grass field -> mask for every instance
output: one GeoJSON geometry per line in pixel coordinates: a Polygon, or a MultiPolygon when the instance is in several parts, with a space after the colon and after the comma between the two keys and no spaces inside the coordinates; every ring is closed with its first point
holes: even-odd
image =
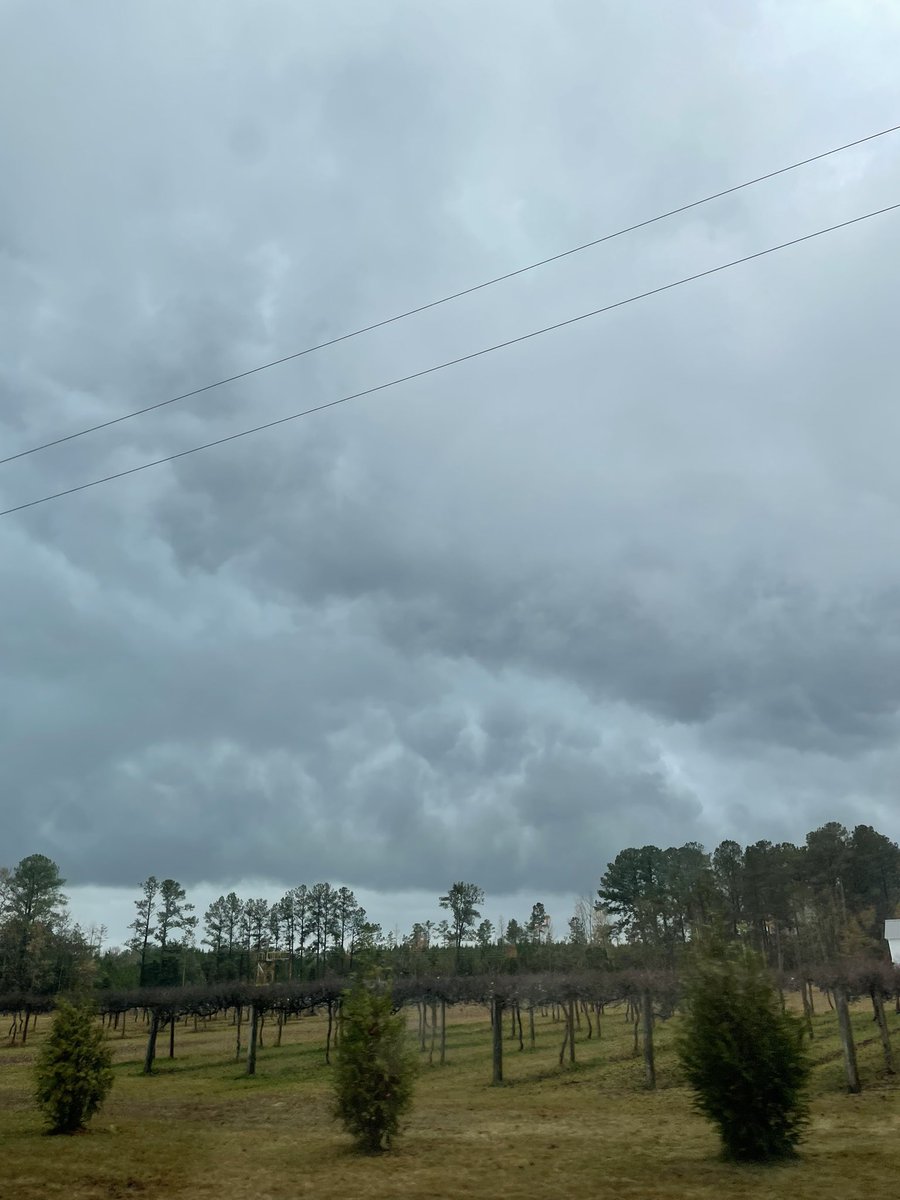
{"type": "MultiPolygon", "coordinates": [[[[798,1162],[774,1168],[740,1168],[719,1162],[717,1138],[705,1121],[692,1112],[689,1095],[679,1081],[672,1045],[674,1021],[657,1024],[658,1091],[644,1091],[642,1061],[632,1056],[632,1031],[620,1009],[607,1012],[600,1040],[579,1035],[576,1066],[560,1068],[557,1060],[563,1025],[538,1016],[536,1049],[519,1052],[517,1042],[505,1041],[505,1085],[489,1087],[491,1042],[486,1010],[474,1008],[448,1012],[448,1065],[430,1067],[423,1061],[412,1112],[394,1152],[374,1159],[359,1156],[330,1116],[330,1069],[323,1062],[324,1022],[318,1017],[290,1021],[281,1046],[260,1050],[257,1077],[247,1078],[234,1060],[233,1029],[222,1020],[194,1032],[191,1024],[178,1027],[175,1060],[160,1059],[153,1078],[140,1075],[145,1030],[129,1020],[126,1038],[112,1037],[116,1078],[111,1096],[86,1135],[45,1137],[31,1099],[33,1055],[49,1022],[45,1017],[27,1046],[0,1047],[0,1199],[5,1200],[86,1200],[96,1198],[255,1200],[468,1197],[537,1200],[562,1198],[789,1197],[793,1200],[894,1196],[900,1179],[900,1084],[885,1077],[871,1010],[860,1004],[853,1015],[865,1092],[856,1098],[845,1094],[835,1016],[824,1011],[815,1020],[812,1126],[798,1162]]],[[[888,1016],[900,1050],[900,1016],[888,1016]]]]}

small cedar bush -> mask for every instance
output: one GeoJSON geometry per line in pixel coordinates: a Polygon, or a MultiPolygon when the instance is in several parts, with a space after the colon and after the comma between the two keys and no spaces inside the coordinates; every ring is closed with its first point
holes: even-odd
{"type": "Polygon", "coordinates": [[[718,1126],[725,1156],[733,1161],[766,1162],[794,1156],[808,1119],[807,1088],[809,1066],[802,1042],[802,1022],[782,1010],[781,1001],[761,959],[748,952],[731,954],[719,949],[695,961],[686,978],[687,1010],[677,1044],[679,1058],[693,1092],[696,1107],[718,1126]]]}
{"type": "Polygon", "coordinates": [[[44,1112],[49,1133],[70,1134],[83,1129],[105,1100],[113,1084],[112,1057],[103,1032],[90,1008],[60,1001],[49,1035],[39,1051],[36,1066],[36,1100],[44,1112]]]}
{"type": "Polygon", "coordinates": [[[411,1104],[416,1064],[411,1052],[403,1013],[393,1013],[390,989],[377,979],[358,981],[342,997],[341,1032],[337,1058],[335,1084],[335,1114],[365,1153],[376,1153],[389,1148],[399,1129],[400,1118],[411,1104]]]}

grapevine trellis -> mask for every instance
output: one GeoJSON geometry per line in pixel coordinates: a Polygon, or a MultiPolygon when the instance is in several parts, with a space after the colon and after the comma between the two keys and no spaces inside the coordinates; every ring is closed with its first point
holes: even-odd
{"type": "MultiPolygon", "coordinates": [[[[655,1020],[669,1018],[678,1008],[680,993],[678,975],[671,971],[588,971],[577,974],[519,974],[402,978],[390,982],[395,1009],[416,1007],[419,1047],[433,1061],[446,1062],[446,1008],[461,1005],[484,1005],[490,1013],[492,1033],[492,1082],[503,1082],[503,1022],[522,1050],[526,1045],[525,1017],[529,1047],[535,1045],[535,1012],[550,1013],[561,1023],[563,1035],[559,1053],[560,1066],[576,1061],[576,1029],[589,1039],[600,1034],[600,1021],[608,1007],[622,1007],[634,1028],[634,1052],[643,1054],[647,1087],[656,1086],[653,1035],[655,1020]]],[[[254,1075],[267,1017],[275,1019],[275,1047],[280,1045],[285,1020],[324,1012],[327,1016],[324,1056],[327,1063],[339,1033],[341,997],[349,981],[336,976],[313,980],[256,985],[243,981],[160,989],[102,990],[92,996],[99,1015],[113,1035],[125,1036],[126,1017],[145,1022],[148,1031],[143,1071],[152,1073],[160,1030],[169,1027],[169,1056],[174,1056],[176,1022],[193,1019],[194,1025],[231,1012],[235,1035],[235,1060],[246,1051],[246,1073],[254,1075]]],[[[813,1038],[813,986],[818,987],[837,1013],[849,1090],[858,1091],[860,1086],[848,1008],[850,1001],[869,996],[882,1046],[886,1073],[895,1070],[884,1000],[893,997],[900,1013],[900,972],[887,963],[861,960],[811,968],[776,978],[780,990],[799,993],[808,1036],[813,1038]]],[[[7,1040],[24,1043],[38,1016],[53,1011],[54,997],[15,993],[0,997],[0,1013],[11,1017],[7,1040]]]]}

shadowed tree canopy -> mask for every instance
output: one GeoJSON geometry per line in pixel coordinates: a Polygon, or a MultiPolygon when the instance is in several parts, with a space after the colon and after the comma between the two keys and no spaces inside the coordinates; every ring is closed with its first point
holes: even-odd
{"type": "Polygon", "coordinates": [[[62,891],[65,881],[61,876],[57,864],[45,855],[33,854],[21,860],[10,875],[7,887],[9,914],[26,925],[42,922],[52,925],[62,920],[66,897],[62,891]]]}
{"type": "Polygon", "coordinates": [[[0,928],[0,984],[25,988],[45,985],[55,964],[60,977],[67,972],[67,964],[79,953],[84,941],[79,929],[68,930],[66,919],[66,897],[62,891],[64,883],[56,863],[41,853],[23,858],[12,871],[6,871],[0,883],[0,909],[3,913],[0,928]]]}

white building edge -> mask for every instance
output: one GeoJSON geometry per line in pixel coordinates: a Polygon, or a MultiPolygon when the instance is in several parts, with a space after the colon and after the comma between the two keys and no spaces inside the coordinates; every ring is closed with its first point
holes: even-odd
{"type": "Polygon", "coordinates": [[[893,919],[885,921],[885,939],[888,941],[892,960],[894,964],[900,965],[900,919],[893,919]]]}

